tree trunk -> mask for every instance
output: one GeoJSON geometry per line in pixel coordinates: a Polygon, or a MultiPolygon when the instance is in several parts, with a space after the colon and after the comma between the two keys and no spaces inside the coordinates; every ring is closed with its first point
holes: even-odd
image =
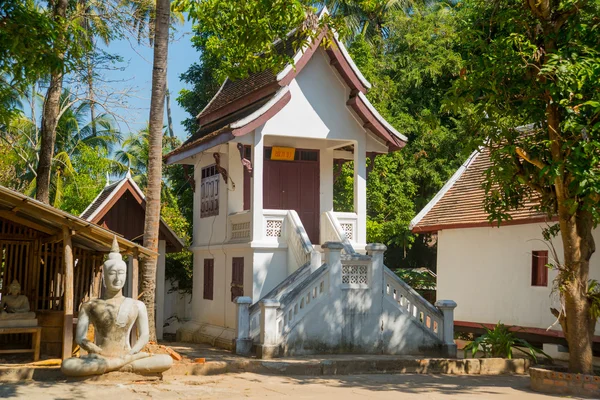
{"type": "Polygon", "coordinates": [[[174,133],[173,126],[171,109],[170,94],[168,86],[168,80],[167,78],[166,85],[166,106],[167,110],[168,128],[169,134],[171,141],[175,138],[174,133]]]}
{"type": "MultiPolygon", "coordinates": [[[[149,121],[149,154],[147,174],[148,182],[146,197],[146,205],[144,235],[144,246],[156,252],[158,251],[162,168],[162,138],[163,120],[165,104],[167,58],[169,33],[170,13],[170,0],[156,0],[156,10],[152,91],[149,121]]],[[[150,326],[150,340],[156,342],[155,307],[156,271],[157,257],[146,257],[142,265],[142,300],[147,307],[150,326]]],[[[158,324],[164,321],[156,321],[158,324]]]]}
{"type": "Polygon", "coordinates": [[[592,347],[596,321],[590,314],[590,305],[587,296],[589,273],[589,261],[595,250],[595,245],[592,233],[593,224],[591,215],[585,211],[578,211],[577,215],[563,220],[559,210],[560,224],[564,250],[564,266],[567,272],[561,283],[564,288],[562,294],[564,299],[565,317],[560,321],[569,347],[569,371],[575,373],[593,374],[593,362],[592,347]]]}
{"type": "MultiPolygon", "coordinates": [[[[595,242],[592,234],[593,226],[593,216],[587,211],[583,210],[581,204],[575,214],[571,211],[573,199],[569,192],[567,172],[563,169],[555,179],[554,185],[556,196],[561,237],[563,242],[564,262],[564,271],[559,272],[559,288],[561,296],[564,301],[564,316],[559,320],[569,346],[569,371],[573,373],[593,374],[593,366],[592,344],[596,321],[590,313],[590,304],[587,296],[589,273],[589,261],[595,250],[595,242]]],[[[563,161],[563,153],[561,147],[560,114],[558,108],[553,102],[549,102],[546,111],[549,138],[551,139],[551,152],[553,161],[559,163],[563,161]]]]}
{"type": "MultiPolygon", "coordinates": [[[[62,67],[51,73],[50,85],[46,94],[43,109],[41,127],[41,143],[39,153],[39,160],[37,169],[36,186],[36,198],[43,203],[49,204],[50,190],[51,168],[56,136],[56,130],[60,108],[60,96],[62,91],[63,75],[62,67]]],[[[62,23],[66,16],[66,12],[68,0],[58,0],[53,11],[54,19],[62,23]]],[[[64,40],[64,35],[59,33],[56,40],[55,49],[62,45],[62,40],[64,40]]],[[[64,50],[60,50],[58,57],[62,60],[64,57],[64,50]]]]}

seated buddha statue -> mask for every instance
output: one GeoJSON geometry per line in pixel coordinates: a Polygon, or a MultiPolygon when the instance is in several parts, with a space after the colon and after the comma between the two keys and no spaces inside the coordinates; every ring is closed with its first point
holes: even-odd
{"type": "Polygon", "coordinates": [[[102,299],[93,299],[83,304],[80,308],[76,330],[75,340],[88,354],[84,356],[70,358],[63,361],[61,367],[63,374],[71,376],[81,376],[98,375],[113,371],[141,373],[157,373],[162,372],[170,368],[172,364],[172,358],[166,354],[154,355],[141,351],[148,342],[149,338],[149,327],[147,310],[143,302],[123,296],[122,289],[125,283],[127,267],[120,254],[118,244],[115,237],[111,251],[103,267],[103,280],[105,288],[105,293],[102,299]],[[139,336],[134,346],[130,346],[129,337],[135,323],[139,336]],[[94,325],[95,343],[87,338],[89,324],[94,325]]]}
{"type": "Polygon", "coordinates": [[[25,319],[35,319],[35,313],[30,311],[30,305],[27,296],[20,294],[21,286],[17,280],[15,280],[8,286],[8,294],[2,297],[0,304],[0,320],[25,319]]]}

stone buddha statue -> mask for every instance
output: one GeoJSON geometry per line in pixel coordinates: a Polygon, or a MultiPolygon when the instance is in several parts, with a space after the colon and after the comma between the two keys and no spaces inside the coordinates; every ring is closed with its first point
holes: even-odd
{"type": "Polygon", "coordinates": [[[31,320],[35,319],[35,313],[30,311],[30,305],[27,296],[20,294],[21,286],[17,280],[15,280],[8,286],[8,294],[2,297],[0,304],[0,320],[31,320]]]}
{"type": "Polygon", "coordinates": [[[141,373],[157,373],[162,372],[170,368],[172,364],[172,358],[168,355],[154,355],[140,351],[149,341],[149,327],[146,307],[143,302],[123,296],[122,289],[125,283],[127,267],[120,254],[118,244],[115,237],[111,251],[103,267],[103,280],[105,287],[104,299],[94,299],[82,305],[78,317],[75,340],[78,345],[90,354],[78,358],[74,357],[64,360],[61,367],[63,374],[71,376],[81,376],[98,375],[113,371],[141,373]],[[132,349],[129,339],[134,324],[136,324],[139,337],[132,349]],[[94,326],[95,338],[95,344],[87,339],[88,328],[90,323],[94,326]]]}

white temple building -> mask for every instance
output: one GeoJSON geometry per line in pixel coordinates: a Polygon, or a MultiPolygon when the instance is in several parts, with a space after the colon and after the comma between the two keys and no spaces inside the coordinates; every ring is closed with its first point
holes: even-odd
{"type": "MultiPolygon", "coordinates": [[[[370,85],[353,62],[343,44],[335,39],[330,47],[321,46],[323,35],[294,56],[295,66],[289,65],[277,74],[267,71],[236,81],[226,80],[212,100],[198,116],[199,130],[180,147],[165,157],[166,164],[182,164],[194,166],[194,274],[191,321],[178,331],[179,339],[231,347],[247,339],[263,349],[270,346],[279,354],[324,351],[379,351],[384,346],[389,353],[413,353],[443,345],[443,313],[420,297],[383,265],[383,245],[366,246],[366,158],[399,150],[406,144],[407,138],[392,127],[375,109],[366,97],[370,85]],[[354,161],[354,212],[337,212],[334,208],[334,163],[354,161]],[[250,333],[244,331],[244,312],[250,303],[250,333]],[[324,245],[328,241],[343,245],[324,245]]],[[[285,52],[291,49],[291,41],[278,44],[285,52]]]]}

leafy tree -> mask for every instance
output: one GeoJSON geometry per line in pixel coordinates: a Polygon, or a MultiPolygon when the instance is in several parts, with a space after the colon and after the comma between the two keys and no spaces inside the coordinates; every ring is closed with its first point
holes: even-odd
{"type": "Polygon", "coordinates": [[[431,245],[429,235],[412,235],[408,229],[410,221],[438,191],[461,163],[465,155],[465,131],[456,114],[441,110],[445,94],[459,75],[462,61],[455,44],[458,38],[452,6],[433,4],[427,7],[414,8],[412,13],[408,14],[402,10],[391,12],[387,18],[385,38],[374,38],[369,42],[359,35],[351,45],[349,50],[360,69],[373,85],[368,97],[385,118],[409,139],[407,146],[400,151],[376,157],[372,165],[367,184],[367,241],[387,243],[386,263],[392,268],[426,266],[435,271],[435,250],[431,245]]]}
{"type": "Polygon", "coordinates": [[[510,211],[525,207],[528,201],[535,201],[538,210],[558,218],[558,224],[544,233],[549,238],[557,233],[562,240],[564,261],[554,263],[558,270],[555,286],[560,296],[562,308],[556,313],[568,343],[570,354],[569,368],[571,372],[592,374],[592,340],[597,319],[596,292],[589,280],[589,259],[596,250],[592,232],[600,218],[600,92],[597,87],[600,76],[600,44],[598,40],[600,5],[598,1],[471,0],[462,4],[458,17],[462,50],[467,61],[460,78],[456,80],[450,106],[464,111],[477,135],[475,144],[486,146],[491,153],[492,166],[486,173],[486,210],[494,221],[510,220],[510,211]],[[533,124],[522,129],[516,127],[533,124]]]}
{"type": "Polygon", "coordinates": [[[57,33],[57,26],[47,13],[32,0],[23,1],[0,1],[0,127],[6,124],[18,108],[19,99],[28,85],[37,80],[41,76],[62,67],[64,61],[55,54],[48,51],[57,33]]]}

